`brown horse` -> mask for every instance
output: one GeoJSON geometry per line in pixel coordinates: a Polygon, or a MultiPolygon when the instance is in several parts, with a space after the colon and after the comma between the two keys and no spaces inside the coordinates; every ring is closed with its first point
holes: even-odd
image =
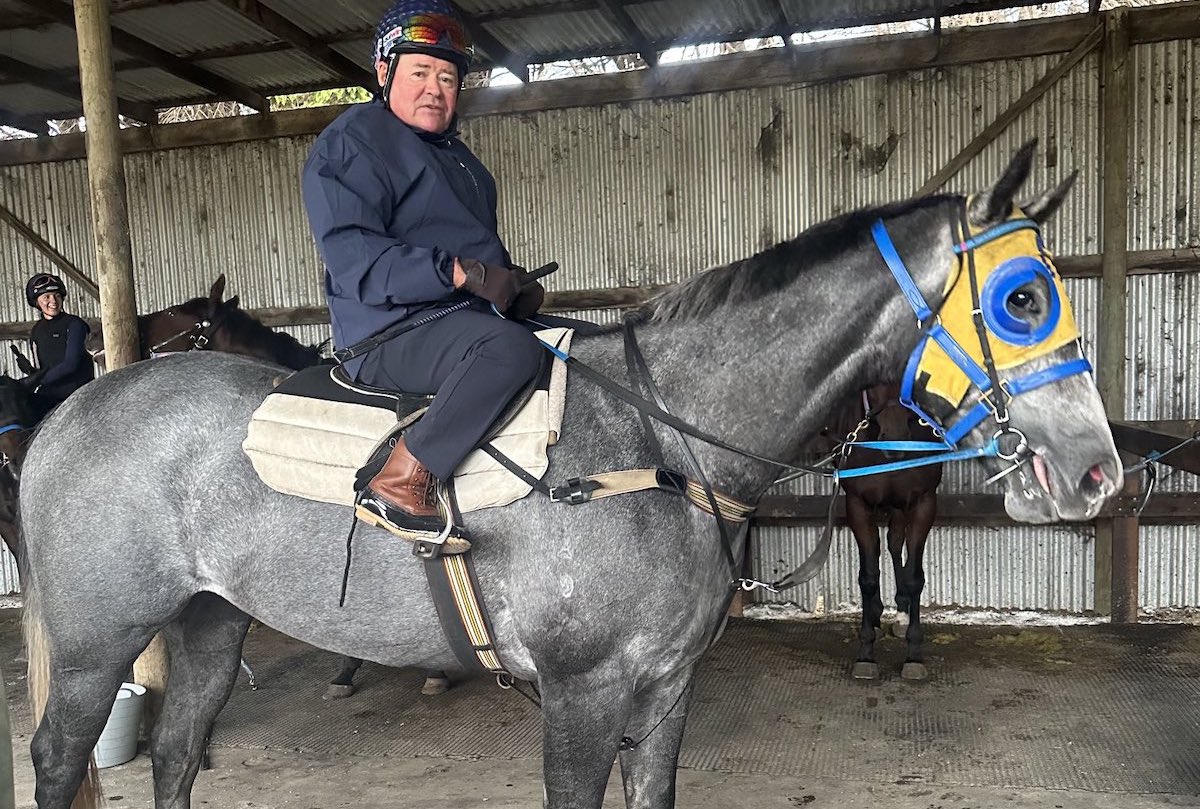
{"type": "Polygon", "coordinates": [[[20,561],[20,545],[17,524],[17,497],[21,465],[24,459],[26,448],[36,426],[47,413],[46,404],[19,380],[6,375],[0,375],[0,536],[15,560],[20,561]]]}
{"type": "MultiPolygon", "coordinates": [[[[906,679],[923,680],[928,676],[922,658],[923,633],[920,622],[920,601],[925,581],[922,563],[926,540],[937,513],[936,491],[942,479],[942,466],[938,464],[840,480],[846,496],[847,521],[858,545],[860,562],[858,579],[862,598],[862,620],[859,635],[860,645],[852,676],[859,679],[878,679],[879,667],[875,660],[875,644],[883,610],[880,588],[881,537],[876,517],[885,516],[887,525],[887,546],[892,559],[896,582],[897,636],[905,625],[906,657],[900,674],[906,679]]],[[[846,404],[835,436],[842,439],[852,432],[859,441],[896,440],[937,441],[935,434],[899,402],[898,386],[874,386],[846,404]]],[[[839,464],[841,469],[858,468],[921,455],[853,447],[839,464]]]]}
{"type": "MultiPolygon", "coordinates": [[[[250,356],[294,370],[299,370],[321,362],[321,347],[304,345],[286,333],[274,331],[240,308],[238,295],[224,301],[226,278],[222,273],[213,284],[207,297],[200,296],[168,308],[138,317],[139,346],[141,359],[194,350],[211,350],[250,356]]],[[[103,341],[101,329],[95,329],[88,338],[87,347],[94,360],[103,366],[103,341]]]]}

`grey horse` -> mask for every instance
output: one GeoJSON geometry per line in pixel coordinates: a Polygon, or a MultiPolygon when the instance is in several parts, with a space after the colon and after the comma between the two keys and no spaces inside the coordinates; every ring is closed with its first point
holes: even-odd
{"type": "MultiPolygon", "coordinates": [[[[376,528],[359,534],[345,607],[337,607],[348,511],[275,493],[260,482],[240,447],[250,415],[270,390],[279,368],[224,354],[194,353],[121,369],[86,387],[54,413],[27,456],[20,499],[27,551],[27,635],[38,726],[32,745],[40,809],[68,809],[88,771],[88,757],[130,664],[156,632],[164,632],[171,659],[170,680],[152,742],[156,808],[188,808],[204,739],[235,683],[241,645],[251,617],[315,646],[391,666],[458,667],[441,632],[421,569],[407,544],[376,528]]],[[[714,518],[678,496],[648,491],[573,507],[532,495],[508,507],[466,514],[484,599],[493,619],[500,657],[515,676],[536,683],[542,702],[545,805],[551,809],[600,807],[613,761],[619,758],[628,808],[673,807],[676,766],[696,665],[721,628],[734,576],[714,518]]],[[[951,223],[962,213],[979,226],[1005,220],[1032,163],[1032,144],[1018,152],[995,187],[973,197],[939,196],[843,215],[748,259],[703,273],[654,300],[642,313],[636,330],[662,395],[680,418],[756,454],[796,459],[836,400],[874,383],[895,381],[919,336],[914,316],[870,239],[871,224],[882,218],[925,296],[937,308],[954,262],[951,223]]],[[[1003,478],[1008,513],[1026,522],[1092,518],[1123,476],[1092,377],[1082,373],[1015,397],[1008,408],[1040,464],[1036,478],[1023,468],[1003,478]]],[[[569,390],[562,438],[551,454],[550,482],[593,472],[660,465],[687,470],[678,442],[656,427],[666,462],[654,457],[639,419],[626,403],[576,377],[569,390]]],[[[696,457],[716,489],[747,503],[755,503],[779,475],[778,467],[691,440],[696,457]]],[[[578,338],[573,356],[615,379],[626,373],[620,332],[578,338]]],[[[1071,180],[1025,204],[1026,215],[1042,222],[1059,206],[1071,180]]],[[[1029,372],[1080,355],[1077,342],[1002,373],[1029,372]]],[[[1033,288],[1011,302],[1017,317],[1042,318],[1033,288]]],[[[732,532],[734,559],[744,552],[745,526],[732,532]]],[[[996,429],[985,422],[966,443],[983,443],[996,429]]]]}

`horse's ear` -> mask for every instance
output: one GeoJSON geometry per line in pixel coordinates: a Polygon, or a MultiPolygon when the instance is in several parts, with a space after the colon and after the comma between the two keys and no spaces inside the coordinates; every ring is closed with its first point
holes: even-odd
{"type": "Polygon", "coordinates": [[[990,189],[972,198],[969,213],[970,222],[978,227],[1002,221],[1009,216],[1015,195],[1027,178],[1031,169],[1037,140],[1033,139],[1020,148],[1014,155],[998,182],[990,189]]]}
{"type": "Polygon", "coordinates": [[[1077,168],[1061,183],[1056,187],[1042,194],[1030,201],[1020,206],[1027,216],[1040,224],[1045,222],[1054,215],[1071,189],[1079,173],[1077,168]]]}
{"type": "Polygon", "coordinates": [[[223,272],[215,281],[210,290],[210,307],[215,310],[217,306],[221,304],[223,297],[226,284],[226,278],[223,272]]]}
{"type": "Polygon", "coordinates": [[[223,304],[222,308],[228,310],[233,310],[239,308],[240,304],[240,295],[235,295],[223,304]]]}

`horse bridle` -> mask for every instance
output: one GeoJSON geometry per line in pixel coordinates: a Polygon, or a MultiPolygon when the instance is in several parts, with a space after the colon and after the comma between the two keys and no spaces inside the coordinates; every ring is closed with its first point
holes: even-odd
{"type": "Polygon", "coordinates": [[[974,327],[984,360],[983,368],[969,355],[942,324],[939,313],[931,309],[904,264],[882,220],[877,220],[872,228],[872,234],[881,255],[916,315],[921,336],[908,361],[902,379],[900,401],[928,424],[945,443],[944,449],[955,450],[959,441],[982,423],[989,415],[993,417],[998,429],[987,446],[995,446],[994,456],[1014,462],[1028,453],[1028,443],[1023,433],[1011,424],[1007,404],[1012,398],[1071,376],[1092,371],[1091,362],[1082,357],[1058,363],[1038,371],[1001,382],[988,337],[988,329],[980,303],[979,283],[974,250],[985,244],[1020,230],[1031,229],[1037,234],[1037,243],[1045,263],[1046,258],[1037,222],[1025,217],[1010,219],[971,237],[965,203],[951,227],[962,234],[962,240],[952,246],[958,261],[958,281],[964,275],[969,279],[974,327]],[[979,400],[950,426],[946,426],[919,406],[914,399],[917,368],[928,341],[936,343],[965,375],[979,393],[979,400]],[[1011,441],[1011,449],[1001,446],[1004,441],[1011,441]]]}
{"type": "Polygon", "coordinates": [[[181,338],[187,337],[189,341],[188,347],[179,352],[163,352],[167,353],[183,353],[194,350],[205,350],[223,324],[225,317],[219,315],[221,311],[219,307],[217,314],[203,319],[150,347],[147,352],[153,357],[165,346],[181,338]]]}

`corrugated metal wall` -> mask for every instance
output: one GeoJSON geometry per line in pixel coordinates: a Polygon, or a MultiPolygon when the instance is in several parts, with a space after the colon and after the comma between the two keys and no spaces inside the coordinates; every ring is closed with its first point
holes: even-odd
{"type": "MultiPolygon", "coordinates": [[[[842,211],[909,195],[1059,59],[1048,57],[872,77],[815,86],[795,85],[671,100],[468,120],[464,136],[500,180],[502,230],[516,260],[532,266],[555,258],[564,266],[550,288],[583,289],[677,281],[711,265],[732,261],[842,211]]],[[[320,304],[320,269],[304,219],[297,178],[312,138],[287,139],[128,156],[127,160],[139,300],[144,311],[203,293],[220,271],[247,307],[320,304]]],[[[1181,41],[1135,47],[1136,115],[1130,249],[1154,249],[1199,244],[1200,41],[1181,41]]],[[[927,601],[940,604],[1080,611],[1092,607],[1093,538],[1089,529],[1020,527],[1000,530],[937,528],[929,544],[927,601]]],[[[1028,188],[1041,190],[1079,167],[1080,182],[1049,230],[1050,244],[1060,253],[1098,253],[1100,173],[1098,61],[1093,54],[1078,65],[948,185],[955,190],[977,190],[995,179],[1016,147],[1033,136],[1043,144],[1028,188]]],[[[1136,419],[1196,417],[1200,408],[1200,377],[1188,361],[1200,353],[1200,278],[1194,275],[1139,276],[1131,281],[1128,411],[1136,419]]],[[[83,163],[0,168],[4,200],[84,268],[92,264],[83,163]]],[[[1143,534],[1144,606],[1200,605],[1200,560],[1194,527],[1147,529],[1143,534]]],[[[856,560],[848,536],[841,538],[825,576],[795,596],[804,605],[857,603],[856,560]]],[[[7,231],[0,252],[5,283],[0,291],[0,319],[26,317],[18,281],[46,264],[7,231]]],[[[760,573],[797,562],[816,538],[815,528],[759,530],[760,573]]],[[[1095,345],[1099,282],[1074,279],[1068,283],[1088,348],[1095,345]]],[[[963,467],[947,473],[946,491],[978,489],[976,474],[963,467]]],[[[288,329],[307,343],[326,338],[327,327],[288,329]]],[[[1176,475],[1164,484],[1169,488],[1196,487],[1193,476],[1176,475]]],[[[812,483],[798,483],[794,491],[813,493],[812,483]]]]}

